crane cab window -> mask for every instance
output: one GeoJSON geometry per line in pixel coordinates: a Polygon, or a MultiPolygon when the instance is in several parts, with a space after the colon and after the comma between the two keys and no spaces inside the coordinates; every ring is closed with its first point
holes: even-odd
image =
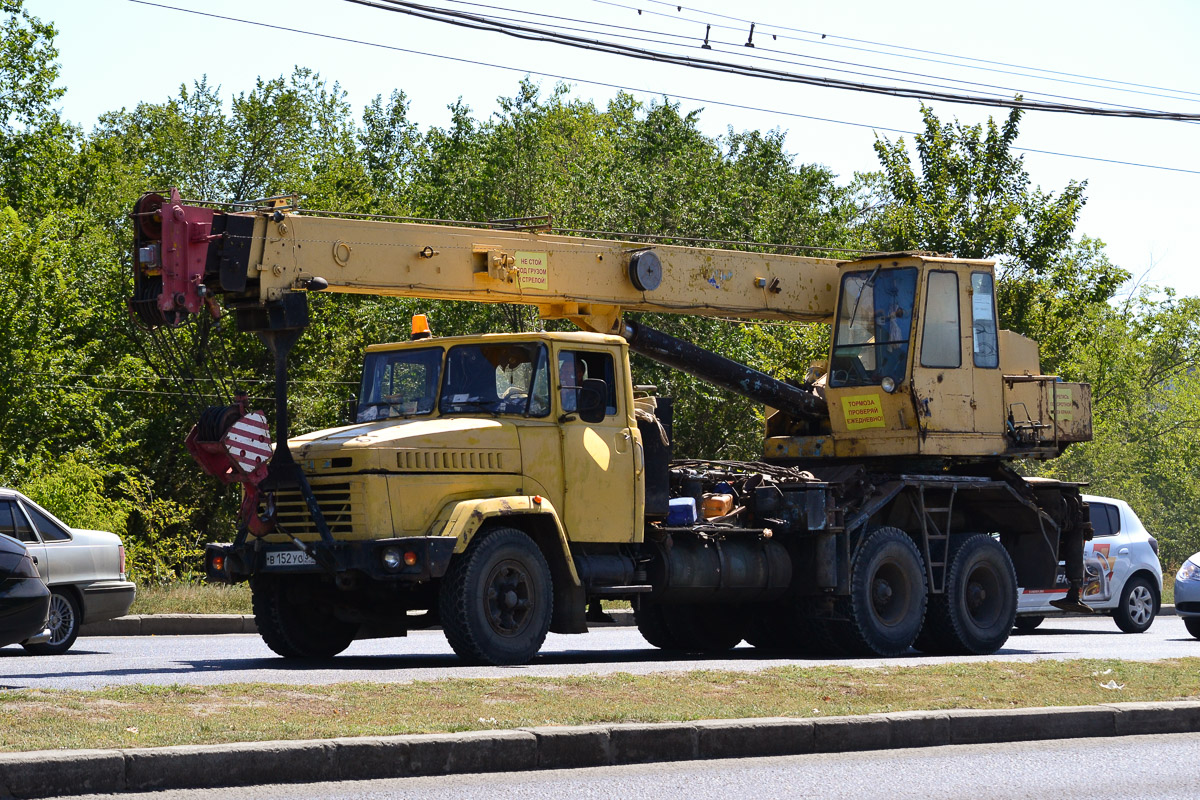
{"type": "Polygon", "coordinates": [[[549,386],[546,347],[538,343],[508,342],[452,346],[447,355],[444,381],[439,409],[442,414],[467,413],[485,413],[541,417],[549,413],[549,386]]]}
{"type": "Polygon", "coordinates": [[[911,335],[917,272],[916,268],[877,269],[846,273],[842,279],[839,308],[831,357],[829,385],[833,387],[877,385],[886,376],[899,383],[905,379],[911,335]]]}
{"type": "Polygon", "coordinates": [[[974,363],[976,367],[997,368],[999,364],[997,340],[997,325],[994,292],[994,284],[992,274],[978,272],[971,275],[972,303],[972,316],[974,363]]]}
{"type": "Polygon", "coordinates": [[[357,422],[365,422],[381,419],[429,414],[433,411],[436,402],[441,373],[443,350],[439,347],[366,354],[357,422]]]}
{"type": "Polygon", "coordinates": [[[617,398],[615,374],[613,359],[611,353],[579,350],[560,350],[556,358],[560,401],[563,413],[572,413],[578,409],[578,395],[585,379],[602,379],[606,384],[605,415],[609,416],[617,414],[617,398]]]}
{"type": "Polygon", "coordinates": [[[931,271],[927,277],[920,364],[925,367],[956,368],[962,364],[958,283],[958,274],[948,271],[931,271]]]}

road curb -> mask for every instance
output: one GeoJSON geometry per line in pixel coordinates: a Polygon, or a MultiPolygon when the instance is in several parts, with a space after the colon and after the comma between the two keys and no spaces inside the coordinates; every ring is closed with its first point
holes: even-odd
{"type": "MultiPolygon", "coordinates": [[[[79,636],[191,635],[253,634],[258,632],[252,615],[222,614],[159,614],[155,615],[131,615],[100,622],[86,624],[81,627],[79,636]]],[[[634,616],[631,610],[618,609],[606,612],[612,621],[600,622],[589,622],[589,627],[598,628],[635,625],[634,616]]],[[[1157,616],[1176,616],[1174,605],[1163,605],[1157,616]]],[[[1084,617],[1088,615],[1061,615],[1084,617]]]]}
{"type": "Polygon", "coordinates": [[[87,751],[44,751],[0,754],[0,797],[28,798],[103,792],[164,790],[256,785],[264,781],[297,783],[584,767],[737,757],[772,756],[1146,734],[1200,732],[1200,701],[1179,701],[1054,708],[924,711],[806,719],[780,718],[532,728],[498,731],[87,751]]]}

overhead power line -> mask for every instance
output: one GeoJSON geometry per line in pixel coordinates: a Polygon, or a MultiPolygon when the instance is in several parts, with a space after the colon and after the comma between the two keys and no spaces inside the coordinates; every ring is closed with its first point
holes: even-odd
{"type": "Polygon", "coordinates": [[[648,61],[755,78],[906,98],[1038,111],[1112,117],[1198,122],[1200,115],[1177,112],[1105,108],[1025,100],[1018,97],[1008,100],[973,95],[884,86],[831,78],[824,78],[711,59],[678,55],[625,45],[614,42],[584,38],[541,28],[502,22],[485,16],[427,6],[405,0],[345,0],[351,3],[472,29],[498,33],[524,40],[550,43],[648,61]]]}
{"type": "MultiPolygon", "coordinates": [[[[899,134],[918,136],[921,132],[876,124],[850,121],[674,93],[600,81],[541,70],[505,65],[409,48],[306,30],[157,3],[149,0],[128,0],[132,3],[267,29],[309,36],[317,38],[475,66],[501,70],[646,95],[665,97],[746,111],[758,112],[794,118],[899,134]]],[[[1176,173],[1200,175],[1200,169],[1191,169],[1040,149],[1013,146],[1014,150],[1025,152],[1176,173]]]]}
{"type": "MultiPolygon", "coordinates": [[[[814,68],[829,72],[873,78],[888,78],[892,74],[910,85],[958,90],[962,87],[976,87],[982,90],[998,90],[984,94],[1006,98],[1018,93],[1024,97],[1035,96],[1078,103],[1099,103],[1104,106],[1140,110],[1154,110],[1126,104],[1099,101],[1047,92],[1009,87],[988,83],[811,55],[765,46],[760,42],[749,50],[742,43],[721,40],[705,35],[703,49],[753,60],[814,68]]],[[[550,21],[543,24],[555,29],[595,34],[597,28],[613,29],[608,35],[620,39],[657,44],[672,47],[688,47],[693,49],[700,40],[695,33],[683,34],[651,29],[635,28],[598,21],[527,11],[465,0],[442,0],[447,3],[510,13],[550,21]]],[[[506,22],[524,22],[528,20],[493,15],[489,19],[506,22]]],[[[738,30],[730,26],[720,25],[723,30],[738,30]]],[[[1092,86],[1106,91],[1111,87],[1092,86]]],[[[1179,100],[1168,95],[1154,95],[1179,100]]],[[[789,37],[784,37],[796,41],[808,41],[789,37]]]]}
{"type": "MultiPolygon", "coordinates": [[[[809,30],[768,23],[760,27],[803,34],[807,37],[821,37],[817,39],[787,37],[814,44],[838,47],[896,57],[991,71],[1005,72],[991,67],[1003,67],[1091,81],[1099,81],[1114,85],[1109,87],[1096,86],[1092,84],[1078,84],[1142,94],[1141,89],[1200,97],[1200,92],[1171,88],[1031,66],[948,53],[809,30]],[[837,40],[888,48],[902,52],[888,52],[837,44],[837,40]],[[992,66],[978,67],[967,64],[934,60],[927,56],[957,59],[961,62],[971,62],[992,66]],[[1119,86],[1136,88],[1120,90],[1119,86]],[[907,55],[914,52],[921,55],[907,55]]],[[[741,23],[740,30],[744,30],[756,21],[662,0],[642,0],[647,3],[702,14],[707,18],[724,19],[741,23]]],[[[643,13],[643,9],[611,0],[591,0],[599,4],[643,13]]],[[[705,24],[705,21],[678,17],[674,14],[645,10],[646,14],[673,19],[681,19],[698,24],[705,24]]],[[[732,26],[720,26],[734,30],[732,26]]],[[[1032,75],[1023,75],[1027,77],[1039,77],[1032,75]]],[[[1016,75],[1024,74],[1007,72],[1016,75]]]]}

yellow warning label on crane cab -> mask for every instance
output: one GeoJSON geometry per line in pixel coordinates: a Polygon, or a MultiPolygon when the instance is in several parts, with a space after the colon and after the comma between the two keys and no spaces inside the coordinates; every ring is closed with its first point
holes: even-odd
{"type": "Polygon", "coordinates": [[[529,289],[549,291],[548,255],[546,252],[526,252],[518,251],[515,255],[519,284],[521,289],[529,289]]]}
{"type": "Polygon", "coordinates": [[[1054,395],[1051,401],[1051,415],[1057,413],[1057,419],[1066,422],[1073,421],[1073,399],[1071,387],[1058,384],[1051,384],[1054,395]]]}
{"type": "Polygon", "coordinates": [[[872,428],[881,428],[886,426],[880,399],[876,393],[869,395],[863,395],[847,396],[842,399],[842,407],[847,430],[856,430],[872,428]]]}

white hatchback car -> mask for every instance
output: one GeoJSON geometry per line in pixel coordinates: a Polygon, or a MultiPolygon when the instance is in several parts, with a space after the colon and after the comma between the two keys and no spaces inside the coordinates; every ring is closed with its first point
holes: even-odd
{"type": "MultiPolygon", "coordinates": [[[[1158,556],[1158,541],[1147,532],[1137,515],[1126,502],[1112,498],[1085,495],[1094,531],[1093,539],[1085,544],[1083,601],[1100,612],[1110,614],[1123,632],[1142,633],[1150,627],[1159,610],[1162,591],[1162,571],[1158,556]]],[[[1062,613],[1048,603],[1065,595],[1067,582],[1064,569],[1060,563],[1058,579],[1061,590],[1020,590],[1016,627],[1018,631],[1034,630],[1047,616],[1062,613]]]]}
{"type": "Polygon", "coordinates": [[[48,626],[52,634],[48,642],[24,645],[29,652],[42,655],[63,653],[73,645],[82,624],[115,618],[126,614],[135,597],[135,585],[126,578],[124,545],[114,533],[70,528],[24,495],[14,490],[0,488],[0,534],[6,534],[24,542],[51,594],[48,626]]]}

